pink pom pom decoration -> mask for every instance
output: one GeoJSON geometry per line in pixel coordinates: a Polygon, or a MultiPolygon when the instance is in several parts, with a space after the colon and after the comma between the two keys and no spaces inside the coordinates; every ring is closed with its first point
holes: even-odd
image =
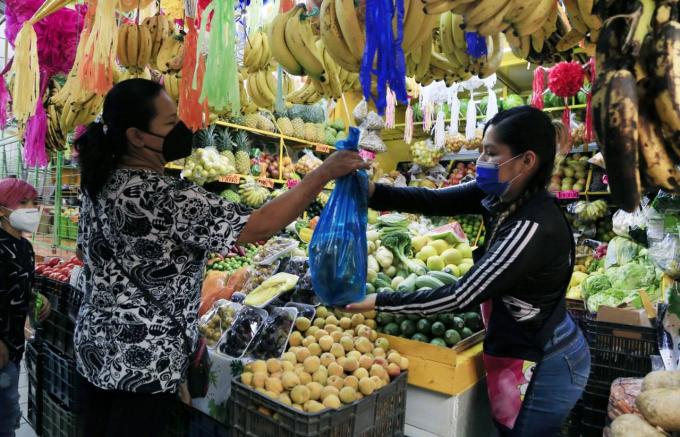
{"type": "Polygon", "coordinates": [[[578,62],[561,62],[550,69],[548,75],[548,87],[556,96],[564,98],[572,97],[578,93],[582,87],[584,82],[584,74],[583,67],[578,62]]]}

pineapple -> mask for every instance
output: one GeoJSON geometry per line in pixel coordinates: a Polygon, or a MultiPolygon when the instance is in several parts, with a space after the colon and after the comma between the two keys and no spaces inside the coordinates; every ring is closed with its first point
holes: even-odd
{"type": "Polygon", "coordinates": [[[255,113],[251,114],[249,114],[245,115],[244,120],[244,126],[248,127],[249,128],[256,129],[258,126],[259,114],[255,113]]]}
{"type": "Polygon", "coordinates": [[[277,123],[280,129],[282,134],[287,136],[291,136],[291,137],[295,135],[295,131],[294,130],[293,125],[290,119],[286,117],[282,117],[277,120],[277,123]]]}
{"type": "Polygon", "coordinates": [[[316,125],[316,135],[315,142],[320,143],[324,143],[325,139],[325,128],[324,124],[319,123],[317,124],[316,125]]]}
{"type": "Polygon", "coordinates": [[[268,118],[260,114],[258,117],[257,126],[257,128],[264,131],[275,132],[276,132],[276,128],[273,122],[268,118]]]}
{"type": "Polygon", "coordinates": [[[227,128],[225,128],[220,136],[218,143],[217,148],[221,155],[227,158],[232,167],[235,167],[235,156],[233,152],[233,141],[231,131],[227,128]]]}
{"type": "Polygon", "coordinates": [[[305,123],[304,130],[303,139],[312,142],[316,140],[317,134],[316,125],[312,123],[305,123]]]}
{"type": "Polygon", "coordinates": [[[199,130],[194,137],[193,144],[193,148],[200,149],[210,147],[216,147],[218,140],[219,134],[216,130],[216,125],[213,124],[204,129],[199,130]]]}
{"type": "Polygon", "coordinates": [[[249,151],[250,153],[250,141],[247,132],[241,130],[237,132],[234,138],[234,143],[236,147],[235,160],[236,171],[240,174],[245,175],[250,175],[250,169],[251,161],[249,151]]]}
{"type": "Polygon", "coordinates": [[[293,136],[297,138],[302,139],[304,138],[305,129],[305,125],[304,121],[300,118],[294,118],[291,123],[294,131],[294,135],[293,136]]]}

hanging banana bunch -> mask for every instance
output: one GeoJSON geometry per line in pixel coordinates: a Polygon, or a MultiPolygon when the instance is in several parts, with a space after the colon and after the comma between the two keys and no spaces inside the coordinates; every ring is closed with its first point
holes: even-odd
{"type": "Polygon", "coordinates": [[[244,47],[243,64],[249,73],[253,73],[267,68],[272,58],[272,54],[267,36],[262,32],[258,31],[247,36],[244,47]]]}
{"type": "Polygon", "coordinates": [[[141,25],[146,28],[151,37],[151,52],[149,62],[154,68],[158,70],[157,65],[157,59],[163,43],[168,38],[170,38],[175,28],[166,15],[156,15],[146,18],[141,25]]]}
{"type": "Polygon", "coordinates": [[[119,27],[118,36],[117,56],[120,64],[129,70],[135,72],[143,71],[149,63],[151,59],[152,49],[152,38],[151,34],[146,26],[135,24],[124,24],[119,27]]]}

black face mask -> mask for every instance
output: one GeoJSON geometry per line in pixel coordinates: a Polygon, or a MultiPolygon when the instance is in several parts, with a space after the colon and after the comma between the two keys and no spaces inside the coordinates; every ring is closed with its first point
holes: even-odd
{"type": "Polygon", "coordinates": [[[145,132],[151,135],[163,139],[162,152],[147,146],[143,146],[157,153],[162,153],[163,157],[166,162],[170,162],[187,157],[191,155],[193,140],[193,132],[180,120],[167,135],[163,136],[150,132],[145,132]]]}

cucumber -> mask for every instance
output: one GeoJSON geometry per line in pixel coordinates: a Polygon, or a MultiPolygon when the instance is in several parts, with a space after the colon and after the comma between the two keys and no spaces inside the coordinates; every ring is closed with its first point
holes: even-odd
{"type": "Polygon", "coordinates": [[[439,288],[444,286],[445,284],[440,280],[428,275],[424,275],[417,278],[416,283],[416,288],[425,288],[423,287],[432,288],[439,288]]]}
{"type": "Polygon", "coordinates": [[[409,292],[413,292],[415,289],[416,285],[416,281],[418,277],[416,274],[411,274],[402,282],[401,282],[397,288],[397,291],[409,292]]]}
{"type": "Polygon", "coordinates": [[[445,285],[449,285],[454,284],[457,282],[457,278],[454,276],[450,274],[440,271],[432,271],[428,273],[428,275],[443,282],[445,285]]]}
{"type": "Polygon", "coordinates": [[[401,284],[405,279],[405,277],[397,276],[391,280],[391,288],[397,290],[400,283],[401,284]]]}
{"type": "Polygon", "coordinates": [[[390,292],[394,292],[394,290],[392,288],[388,287],[382,287],[377,289],[377,293],[390,292]]]}
{"type": "Polygon", "coordinates": [[[388,284],[391,283],[392,279],[387,275],[383,272],[378,272],[377,274],[377,278],[388,283],[388,284]]]}
{"type": "Polygon", "coordinates": [[[375,287],[371,284],[370,283],[366,283],[366,294],[372,294],[376,292],[376,291],[375,287]]]}
{"type": "Polygon", "coordinates": [[[376,289],[385,288],[391,288],[391,280],[385,281],[380,278],[377,278],[373,283],[373,284],[376,289]]]}

